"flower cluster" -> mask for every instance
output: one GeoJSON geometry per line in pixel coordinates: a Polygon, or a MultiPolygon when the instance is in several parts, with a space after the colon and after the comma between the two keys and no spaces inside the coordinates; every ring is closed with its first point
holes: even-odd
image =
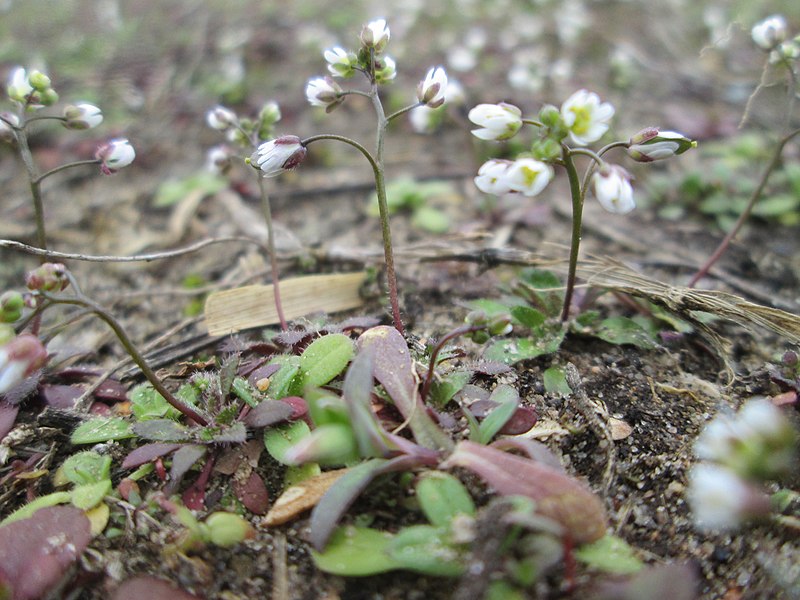
{"type": "MultiPolygon", "coordinates": [[[[472,130],[473,135],[481,140],[497,141],[506,140],[516,135],[525,123],[539,128],[539,136],[532,145],[530,154],[521,156],[514,161],[492,159],[482,165],[475,180],[476,186],[483,192],[495,195],[514,193],[533,196],[541,192],[553,176],[552,164],[561,164],[574,151],[567,146],[568,141],[580,148],[576,153],[587,154],[597,160],[596,171],[591,178],[591,190],[602,206],[611,213],[625,214],[635,207],[630,174],[620,166],[605,163],[600,156],[582,148],[602,138],[609,129],[615,110],[610,103],[601,101],[596,93],[580,90],[570,96],[560,108],[546,104],[540,111],[537,119],[523,119],[521,108],[504,102],[497,104],[479,104],[470,111],[468,117],[478,128],[472,130]]],[[[697,143],[679,133],[648,128],[635,135],[627,144],[629,157],[640,162],[650,162],[681,154],[697,143]]]]}
{"type": "Polygon", "coordinates": [[[770,510],[769,498],[759,486],[760,482],[778,479],[790,473],[796,460],[797,433],[782,411],[765,398],[754,398],[747,402],[736,415],[719,415],[707,425],[696,442],[695,453],[702,462],[692,468],[687,496],[699,527],[715,530],[729,530],[737,528],[747,519],[767,515],[770,510]]]}
{"type": "Polygon", "coordinates": [[[263,105],[256,118],[241,117],[231,109],[220,105],[214,107],[206,112],[206,122],[209,127],[225,135],[227,143],[216,145],[207,152],[205,165],[207,170],[215,174],[222,175],[227,173],[231,166],[233,158],[237,156],[237,148],[249,153],[257,146],[260,140],[271,137],[274,133],[275,127],[282,117],[279,105],[274,101],[269,101],[263,105]]]}
{"type": "Polygon", "coordinates": [[[800,58],[800,34],[791,39],[787,39],[789,35],[788,28],[785,18],[780,15],[772,15],[753,26],[751,33],[752,41],[763,51],[769,53],[769,62],[774,64],[782,62],[790,62],[800,58]]]}
{"type": "MultiPolygon", "coordinates": [[[[24,67],[17,67],[12,72],[7,85],[7,97],[20,108],[17,114],[6,112],[0,113],[0,140],[10,142],[15,140],[18,135],[24,134],[26,126],[24,113],[52,106],[60,98],[53,88],[50,78],[44,73],[34,70],[28,72],[24,67]]],[[[130,164],[135,159],[135,151],[127,139],[116,139],[102,145],[95,152],[95,158],[100,164],[101,172],[109,175],[130,164]]],[[[85,130],[92,129],[100,125],[104,118],[100,108],[86,101],[68,105],[63,109],[61,117],[57,117],[65,128],[73,130],[85,130]]]]}

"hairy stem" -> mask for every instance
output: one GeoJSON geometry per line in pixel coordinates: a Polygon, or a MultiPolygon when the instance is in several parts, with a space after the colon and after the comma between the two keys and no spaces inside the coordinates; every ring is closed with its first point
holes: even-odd
{"type": "Polygon", "coordinates": [[[716,249],[690,280],[686,287],[694,287],[708,272],[724,253],[749,217],[756,203],[761,196],[771,174],[779,164],[785,145],[800,133],[800,129],[796,129],[781,139],[777,145],[769,162],[763,172],[756,187],[753,191],[745,208],[739,216],[733,226],[720,243],[716,249]]]}
{"type": "Polygon", "coordinates": [[[281,330],[286,331],[288,326],[283,313],[279,285],[279,275],[275,245],[273,224],[269,199],[264,183],[264,178],[259,175],[258,178],[262,210],[267,227],[268,235],[269,258],[273,285],[273,293],[276,310],[280,322],[281,330]]]}

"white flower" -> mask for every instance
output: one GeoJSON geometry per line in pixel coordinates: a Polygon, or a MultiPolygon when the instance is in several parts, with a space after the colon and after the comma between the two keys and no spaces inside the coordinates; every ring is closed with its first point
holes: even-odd
{"type": "Polygon", "coordinates": [[[94,105],[85,103],[74,105],[68,105],[64,110],[63,115],[65,119],[64,126],[70,129],[82,130],[91,129],[99,125],[103,121],[103,117],[101,109],[94,105]]]}
{"type": "MultiPolygon", "coordinates": [[[[436,130],[442,121],[445,108],[442,106],[434,109],[424,105],[415,108],[409,112],[409,118],[411,125],[415,132],[422,134],[431,133],[436,130]]],[[[446,106],[453,106],[463,105],[465,101],[465,93],[460,83],[449,78],[444,97],[446,106]]]]}
{"type": "Polygon", "coordinates": [[[376,82],[383,83],[393,80],[396,76],[396,62],[391,58],[387,56],[380,59],[380,67],[376,69],[375,78],[376,76],[376,82]]]}
{"type": "Polygon", "coordinates": [[[766,51],[772,50],[786,39],[787,31],[787,24],[783,16],[779,15],[773,15],[756,24],[751,31],[751,36],[754,43],[760,48],[766,51]]]}
{"type": "Polygon", "coordinates": [[[424,80],[419,83],[417,90],[417,97],[420,102],[431,108],[435,108],[445,103],[448,83],[448,79],[444,68],[440,67],[433,67],[428,71],[424,80]]]}
{"type": "Polygon", "coordinates": [[[646,128],[632,137],[629,142],[628,153],[630,157],[639,162],[651,162],[669,158],[683,153],[688,150],[697,146],[697,142],[677,132],[671,131],[661,131],[657,128],[646,128]]]}
{"type": "Polygon", "coordinates": [[[769,510],[769,501],[766,497],[729,470],[723,467],[701,463],[694,466],[690,472],[687,499],[698,527],[702,529],[723,531],[737,529],[745,519],[766,514],[769,510]]]}
{"type": "Polygon", "coordinates": [[[477,175],[474,179],[476,187],[485,193],[500,196],[512,192],[507,177],[507,173],[512,162],[507,160],[491,159],[483,164],[480,168],[477,175]]]}
{"type": "Polygon", "coordinates": [[[309,79],[306,89],[306,97],[311,105],[325,108],[326,112],[330,112],[343,102],[342,88],[334,81],[330,77],[320,78],[309,79]]]}
{"type": "Polygon", "coordinates": [[[741,426],[735,415],[719,414],[705,426],[696,440],[694,448],[696,456],[700,459],[724,464],[731,455],[735,454],[736,448],[746,436],[746,432],[741,426]]]}
{"type": "Polygon", "coordinates": [[[109,142],[98,148],[95,154],[95,158],[101,161],[101,170],[104,174],[109,175],[131,164],[135,158],[135,150],[127,139],[117,139],[109,142]]]}
{"type": "Polygon", "coordinates": [[[366,24],[362,30],[360,38],[363,46],[368,49],[373,47],[376,54],[383,51],[387,44],[390,38],[390,32],[385,19],[378,19],[366,24]]]}
{"type": "Polygon", "coordinates": [[[42,367],[47,362],[47,352],[38,338],[29,334],[21,334],[6,344],[0,347],[0,394],[3,394],[15,386],[34,371],[42,367]]]}
{"type": "Polygon", "coordinates": [[[23,104],[27,103],[27,98],[34,90],[33,86],[29,83],[29,79],[26,71],[23,67],[18,67],[12,72],[7,89],[8,97],[13,101],[23,104]]]}
{"type": "Polygon", "coordinates": [[[520,193],[527,197],[531,197],[539,194],[547,185],[553,176],[553,170],[551,166],[540,161],[530,158],[522,158],[514,161],[507,170],[505,177],[507,183],[511,191],[520,193]]]}
{"type": "Polygon", "coordinates": [[[207,124],[213,129],[221,131],[224,131],[237,123],[237,115],[232,111],[222,106],[218,105],[207,112],[206,117],[207,124]]]}
{"type": "Polygon", "coordinates": [[[326,49],[323,54],[325,59],[328,63],[328,70],[331,75],[341,77],[349,77],[354,74],[353,63],[353,58],[347,51],[340,47],[335,47],[330,49],[326,49]]]}
{"type": "Polygon", "coordinates": [[[217,175],[221,175],[228,171],[231,164],[232,153],[229,147],[225,145],[217,145],[208,150],[206,157],[205,168],[207,171],[217,175]]]}
{"type": "Polygon", "coordinates": [[[481,128],[472,130],[474,136],[484,140],[505,140],[516,134],[522,126],[521,111],[518,107],[505,103],[497,104],[480,104],[471,109],[468,114],[469,120],[481,128]]]}
{"type": "Polygon", "coordinates": [[[598,140],[605,134],[609,127],[609,123],[615,112],[613,106],[609,103],[601,103],[597,94],[582,89],[576,92],[563,103],[561,109],[561,114],[572,141],[579,146],[583,146],[598,140]]]}
{"type": "Polygon", "coordinates": [[[299,137],[291,135],[285,135],[262,143],[252,155],[250,160],[253,167],[262,171],[264,177],[273,177],[298,166],[306,156],[307,150],[302,144],[299,137]]]}
{"type": "Polygon", "coordinates": [[[625,214],[633,210],[635,206],[632,187],[630,183],[630,176],[626,170],[616,165],[605,165],[592,176],[592,187],[593,193],[605,210],[618,214],[625,214]]]}

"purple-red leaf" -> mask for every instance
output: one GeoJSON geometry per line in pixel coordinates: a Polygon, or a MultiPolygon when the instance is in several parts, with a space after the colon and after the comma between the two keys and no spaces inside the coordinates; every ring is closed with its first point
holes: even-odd
{"type": "Polygon", "coordinates": [[[122,469],[128,469],[135,468],[149,462],[161,457],[181,447],[181,444],[161,443],[152,443],[143,445],[129,453],[122,463],[122,469]]]}
{"type": "Polygon", "coordinates": [[[561,524],[576,544],[592,542],[604,536],[607,528],[607,519],[604,506],[600,498],[581,482],[547,465],[532,460],[468,441],[462,441],[442,466],[448,468],[458,466],[466,468],[477,474],[499,493],[503,495],[524,495],[536,501],[536,512],[561,524]]]}
{"type": "Polygon", "coordinates": [[[134,599],[161,600],[200,600],[199,597],[179,589],[168,582],[163,580],[148,576],[137,576],[126,581],[119,586],[112,597],[112,600],[130,600],[134,599]]]}
{"type": "Polygon", "coordinates": [[[0,528],[0,597],[16,600],[26,600],[40,598],[59,582],[71,564],[82,554],[91,539],[90,523],[82,511],[72,506],[55,506],[40,509],[30,518],[13,522],[0,528]]]}
{"type": "Polygon", "coordinates": [[[236,496],[249,511],[258,515],[265,515],[269,507],[269,495],[262,478],[253,470],[244,482],[235,481],[233,487],[236,496]]]}
{"type": "Polygon", "coordinates": [[[164,491],[168,496],[175,492],[184,476],[194,464],[204,456],[206,452],[205,446],[199,445],[183,445],[173,454],[172,467],[170,473],[170,480],[164,491]]]}
{"type": "Polygon", "coordinates": [[[48,405],[55,408],[64,409],[69,409],[73,407],[75,402],[83,393],[83,389],[77,386],[69,385],[49,384],[45,384],[40,387],[40,394],[48,405]]]}
{"type": "Polygon", "coordinates": [[[13,427],[19,410],[19,405],[12,405],[5,401],[0,401],[0,441],[4,438],[13,427]]]}
{"type": "Polygon", "coordinates": [[[414,366],[406,343],[403,337],[394,327],[378,326],[365,331],[358,339],[359,352],[366,352],[371,355],[373,366],[373,375],[383,386],[401,413],[407,420],[416,440],[419,444],[428,448],[449,450],[453,447],[450,437],[431,419],[419,397],[416,380],[414,376],[414,366]]]}
{"type": "Polygon", "coordinates": [[[253,428],[263,428],[290,419],[294,413],[293,407],[286,403],[274,400],[264,400],[254,408],[250,410],[244,419],[246,425],[253,428]]]}

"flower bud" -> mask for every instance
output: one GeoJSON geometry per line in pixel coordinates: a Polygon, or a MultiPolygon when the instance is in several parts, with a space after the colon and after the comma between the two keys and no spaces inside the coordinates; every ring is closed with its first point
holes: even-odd
{"type": "Polygon", "coordinates": [[[369,49],[373,47],[375,54],[379,54],[384,50],[390,38],[390,32],[385,19],[379,19],[366,24],[363,28],[360,37],[361,43],[363,47],[369,49]]]}
{"type": "Polygon", "coordinates": [[[540,109],[538,117],[540,122],[546,127],[551,128],[556,128],[560,126],[562,117],[561,116],[561,112],[555,105],[547,104],[540,109]]]}
{"type": "Polygon", "coordinates": [[[434,67],[428,71],[424,80],[419,83],[417,90],[417,96],[419,101],[431,108],[435,108],[444,104],[448,81],[445,70],[441,67],[434,67]]]}
{"type": "Polygon", "coordinates": [[[773,15],[756,24],[751,31],[751,36],[754,43],[763,50],[770,51],[774,49],[786,39],[787,33],[787,24],[783,16],[779,15],[773,15]]]}
{"type": "Polygon", "coordinates": [[[330,49],[326,49],[323,54],[328,64],[328,70],[331,75],[337,77],[342,77],[347,78],[352,76],[355,72],[354,65],[358,63],[356,56],[340,47],[335,47],[330,49]]]}
{"type": "Polygon", "coordinates": [[[469,325],[479,327],[483,327],[487,325],[489,321],[486,312],[482,310],[473,310],[466,315],[465,319],[465,323],[469,325]]]}
{"type": "Polygon", "coordinates": [[[0,347],[0,395],[14,387],[32,373],[43,366],[47,360],[47,352],[38,337],[28,334],[21,334],[6,344],[0,347]]]}
{"type": "Polygon", "coordinates": [[[86,103],[82,103],[77,105],[68,105],[64,110],[63,114],[65,121],[63,125],[69,129],[84,130],[94,128],[103,122],[103,116],[101,110],[96,106],[86,103]]]}
{"type": "Polygon", "coordinates": [[[769,53],[769,61],[771,64],[775,64],[783,62],[791,62],[800,57],[800,42],[796,38],[792,41],[782,43],[769,53]]]}
{"type": "Polygon", "coordinates": [[[510,334],[513,329],[510,315],[506,313],[501,313],[490,318],[487,327],[489,334],[493,336],[504,335],[510,334]]]}
{"type": "Polygon", "coordinates": [[[69,280],[66,267],[60,263],[44,263],[34,270],[27,273],[25,279],[26,286],[32,291],[59,292],[64,290],[69,284],[69,280]]]}
{"type": "Polygon", "coordinates": [[[275,100],[266,102],[259,113],[259,119],[262,128],[265,127],[272,127],[280,120],[282,116],[279,104],[275,100]]]}
{"type": "Polygon", "coordinates": [[[101,161],[101,171],[108,176],[131,164],[135,158],[135,151],[127,139],[115,139],[101,146],[95,153],[95,158],[101,161]]]}
{"type": "Polygon", "coordinates": [[[49,77],[43,73],[37,70],[32,70],[28,77],[28,80],[31,86],[36,90],[41,92],[45,92],[51,88],[51,81],[49,77]]]}
{"type": "Polygon", "coordinates": [[[512,104],[502,103],[496,104],[480,104],[471,109],[468,114],[469,120],[481,128],[471,130],[474,136],[484,140],[503,140],[511,138],[518,132],[522,125],[521,110],[512,104]]]}
{"type": "Polygon", "coordinates": [[[223,131],[233,126],[237,123],[237,114],[221,105],[220,104],[207,112],[206,119],[208,126],[216,130],[223,131]]]}
{"type": "Polygon", "coordinates": [[[24,299],[21,293],[14,291],[8,291],[0,295],[0,322],[5,323],[12,323],[18,320],[22,315],[22,311],[25,305],[24,299]]]}
{"type": "Polygon", "coordinates": [[[7,93],[10,100],[23,104],[27,104],[29,96],[34,90],[29,81],[26,69],[19,67],[12,72],[7,88],[7,93]]]}
{"type": "Polygon", "coordinates": [[[50,88],[43,91],[34,93],[32,97],[32,105],[52,106],[58,102],[60,96],[51,88],[50,88]]]}
{"type": "Polygon", "coordinates": [[[225,145],[217,145],[208,150],[206,157],[205,167],[207,171],[217,175],[223,175],[227,173],[232,164],[232,153],[230,148],[225,145]]]}
{"type": "Polygon", "coordinates": [[[302,145],[299,137],[292,135],[284,135],[272,140],[262,143],[252,155],[250,159],[251,166],[262,171],[264,177],[274,177],[285,171],[296,168],[306,157],[307,149],[302,145]]]}
{"type": "Polygon", "coordinates": [[[624,169],[616,165],[605,164],[592,177],[591,183],[594,194],[605,210],[617,214],[625,214],[633,210],[635,206],[632,187],[630,183],[631,175],[624,169]]]}
{"type": "Polygon", "coordinates": [[[630,157],[639,162],[651,162],[668,158],[681,154],[688,150],[697,146],[697,142],[688,138],[682,134],[671,131],[661,131],[657,128],[652,127],[643,129],[632,137],[629,142],[628,153],[630,157]]]}
{"type": "Polygon", "coordinates": [[[388,56],[375,61],[375,78],[377,83],[386,83],[396,78],[396,64],[394,60],[388,56]]]}
{"type": "Polygon", "coordinates": [[[343,90],[331,77],[309,79],[306,89],[306,97],[311,105],[325,108],[328,113],[332,111],[343,102],[345,98],[342,94],[343,90]]]}
{"type": "Polygon", "coordinates": [[[534,158],[541,161],[548,162],[554,161],[562,157],[563,151],[561,144],[550,136],[534,141],[531,148],[531,152],[534,158]]]}
{"type": "Polygon", "coordinates": [[[235,545],[247,539],[252,539],[255,535],[255,531],[251,524],[247,520],[240,516],[233,513],[220,511],[213,513],[207,517],[204,523],[209,541],[214,545],[227,548],[235,545]]]}

